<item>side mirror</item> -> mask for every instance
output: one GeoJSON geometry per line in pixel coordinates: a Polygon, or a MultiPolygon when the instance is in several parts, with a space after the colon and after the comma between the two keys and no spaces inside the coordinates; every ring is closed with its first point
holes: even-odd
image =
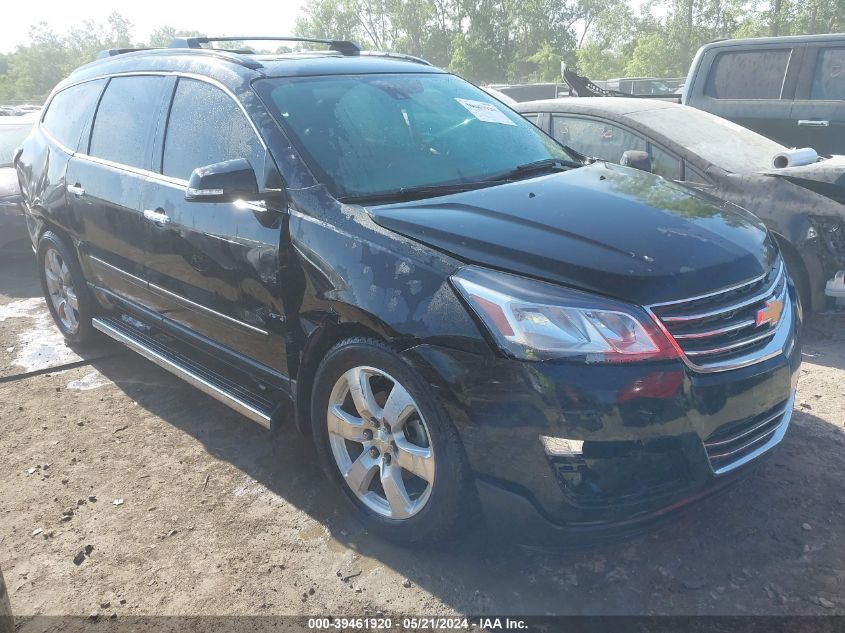
{"type": "Polygon", "coordinates": [[[647,172],[651,172],[651,160],[647,152],[638,150],[626,150],[623,154],[619,164],[647,172]]]}
{"type": "Polygon", "coordinates": [[[190,177],[186,192],[185,199],[192,202],[232,202],[237,200],[252,201],[265,199],[268,195],[260,193],[255,172],[247,159],[239,158],[209,165],[195,169],[190,177]]]}

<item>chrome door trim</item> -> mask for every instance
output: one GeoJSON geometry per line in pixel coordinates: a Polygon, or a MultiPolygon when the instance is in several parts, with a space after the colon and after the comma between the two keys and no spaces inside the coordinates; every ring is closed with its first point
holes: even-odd
{"type": "Polygon", "coordinates": [[[144,286],[148,285],[147,281],[128,272],[123,269],[112,264],[94,255],[89,254],[88,259],[96,263],[122,275],[138,285],[144,286]]]}
{"type": "Polygon", "coordinates": [[[262,335],[269,336],[269,331],[260,328],[235,318],[216,311],[193,301],[185,297],[151,282],[143,280],[132,274],[93,255],[89,255],[90,259],[145,286],[150,290],[159,294],[167,296],[174,299],[187,306],[206,313],[262,335]]]}
{"type": "Polygon", "coordinates": [[[170,297],[186,305],[187,306],[224,320],[264,336],[270,336],[268,331],[255,326],[235,318],[216,311],[193,301],[183,296],[151,282],[147,282],[149,289],[160,294],[170,297]]]}

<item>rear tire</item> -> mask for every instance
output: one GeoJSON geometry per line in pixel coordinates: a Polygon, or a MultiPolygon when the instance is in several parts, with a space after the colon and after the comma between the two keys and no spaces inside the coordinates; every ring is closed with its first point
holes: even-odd
{"type": "Polygon", "coordinates": [[[97,305],[90,291],[78,262],[74,251],[62,237],[51,231],[46,231],[39,240],[37,254],[40,281],[47,305],[52,317],[68,344],[75,345],[84,345],[90,342],[97,334],[91,323],[97,305]]]}
{"type": "Polygon", "coordinates": [[[326,354],[317,371],[312,395],[311,416],[317,452],[323,468],[331,480],[336,483],[368,528],[392,540],[408,543],[441,539],[453,534],[465,524],[472,501],[469,471],[457,433],[443,408],[427,384],[407,366],[401,357],[380,341],[364,338],[351,338],[338,343],[326,354]]]}

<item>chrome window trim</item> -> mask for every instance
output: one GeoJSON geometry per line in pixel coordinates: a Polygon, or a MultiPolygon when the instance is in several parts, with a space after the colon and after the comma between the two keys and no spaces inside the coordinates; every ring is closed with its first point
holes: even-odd
{"type": "MultiPolygon", "coordinates": [[[[249,114],[234,92],[217,80],[197,74],[180,71],[128,71],[126,72],[102,74],[65,86],[62,90],[91,81],[120,77],[143,76],[155,76],[185,78],[196,80],[213,86],[223,91],[237,106],[244,115],[264,150],[266,154],[270,154],[269,147],[249,114]]],[[[119,163],[91,155],[87,153],[70,150],[56,141],[51,135],[47,135],[71,155],[90,160],[97,163],[151,178],[163,182],[187,188],[188,181],[145,169],[119,163]]],[[[92,133],[96,120],[96,112],[95,110],[91,125],[92,133]]],[[[162,149],[166,148],[166,129],[162,149]]],[[[45,129],[39,122],[39,129],[45,129]]]]}
{"type": "Polygon", "coordinates": [[[42,134],[44,134],[52,143],[56,145],[66,153],[71,156],[75,155],[75,151],[69,148],[55,138],[40,121],[38,127],[42,134]]]}
{"type": "Polygon", "coordinates": [[[76,152],[75,157],[105,166],[129,172],[133,174],[176,186],[187,189],[188,181],[163,175],[146,169],[130,166],[80,152],[76,152]]]}
{"type": "Polygon", "coordinates": [[[152,173],[145,169],[132,166],[87,154],[86,153],[78,152],[75,157],[97,164],[109,167],[144,177],[152,173]]]}
{"type": "MultiPolygon", "coordinates": [[[[263,137],[244,106],[232,90],[217,80],[198,74],[181,71],[124,71],[126,72],[106,73],[88,78],[84,80],[64,86],[62,90],[66,89],[79,84],[100,79],[108,79],[120,77],[141,76],[146,76],[181,77],[201,81],[220,89],[232,99],[244,115],[258,138],[265,151],[269,152],[269,148],[263,137]]],[[[95,114],[94,122],[96,122],[96,112],[95,114]]]]}
{"type": "Polygon", "coordinates": [[[89,255],[89,259],[93,260],[99,264],[117,272],[125,276],[155,292],[171,297],[184,304],[191,307],[207,313],[262,335],[269,336],[269,332],[260,328],[197,303],[185,297],[151,282],[142,279],[94,255],[89,255]]]}

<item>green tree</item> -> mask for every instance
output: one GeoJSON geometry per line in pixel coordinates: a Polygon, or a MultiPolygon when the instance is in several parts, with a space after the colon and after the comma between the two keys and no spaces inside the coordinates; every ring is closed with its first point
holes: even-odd
{"type": "Polygon", "coordinates": [[[196,37],[205,35],[199,31],[183,30],[179,30],[171,26],[163,26],[156,29],[151,33],[148,44],[151,47],[167,47],[175,37],[196,37]]]}

